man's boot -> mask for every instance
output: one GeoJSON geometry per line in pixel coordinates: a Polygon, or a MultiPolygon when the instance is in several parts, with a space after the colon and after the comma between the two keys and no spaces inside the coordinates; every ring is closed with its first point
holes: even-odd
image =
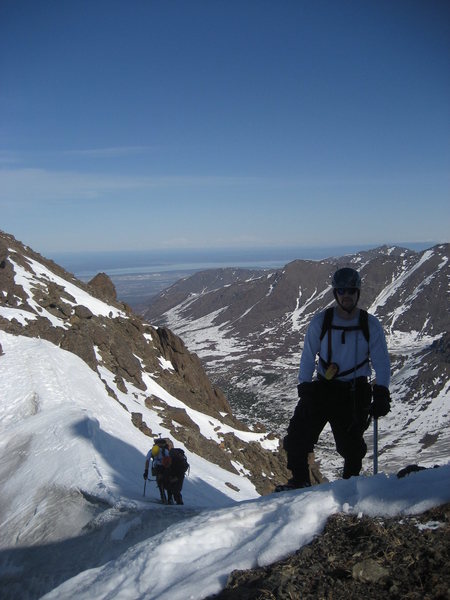
{"type": "Polygon", "coordinates": [[[344,460],[343,479],[348,479],[353,476],[359,476],[362,466],[362,458],[347,458],[344,460]]]}
{"type": "Polygon", "coordinates": [[[276,492],[288,491],[291,490],[304,488],[311,487],[311,483],[307,480],[299,481],[293,477],[285,484],[280,484],[276,486],[275,491],[276,492]]]}

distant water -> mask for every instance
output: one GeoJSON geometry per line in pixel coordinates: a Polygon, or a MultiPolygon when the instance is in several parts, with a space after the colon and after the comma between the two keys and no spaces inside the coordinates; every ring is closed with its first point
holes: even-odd
{"type": "MultiPolygon", "coordinates": [[[[156,273],[175,271],[196,271],[211,268],[233,267],[252,268],[278,268],[295,259],[316,260],[332,257],[337,257],[377,247],[374,245],[344,246],[300,247],[240,249],[157,250],[143,251],[74,252],[51,253],[49,257],[79,278],[89,278],[100,272],[104,272],[111,276],[156,273]]],[[[418,251],[431,247],[433,242],[425,243],[396,243],[395,245],[418,251]]]]}
{"type": "MultiPolygon", "coordinates": [[[[244,249],[183,250],[121,251],[99,252],[69,252],[48,254],[48,257],[83,281],[88,281],[101,271],[110,276],[116,288],[118,298],[135,308],[144,306],[151,298],[177,281],[201,270],[231,267],[257,269],[274,269],[279,268],[296,259],[315,260],[341,256],[375,248],[376,245],[348,246],[298,247],[244,249]]],[[[391,244],[419,251],[435,245],[431,243],[399,243],[391,244]]]]}

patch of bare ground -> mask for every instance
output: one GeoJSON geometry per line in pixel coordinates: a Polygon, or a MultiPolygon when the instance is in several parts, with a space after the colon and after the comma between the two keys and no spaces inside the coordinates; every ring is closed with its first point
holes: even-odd
{"type": "Polygon", "coordinates": [[[393,518],[375,518],[338,514],[330,517],[322,534],[287,558],[269,566],[245,571],[235,571],[230,574],[226,588],[220,593],[209,598],[216,600],[352,600],[359,598],[366,600],[450,600],[450,504],[445,504],[419,515],[393,518]]]}

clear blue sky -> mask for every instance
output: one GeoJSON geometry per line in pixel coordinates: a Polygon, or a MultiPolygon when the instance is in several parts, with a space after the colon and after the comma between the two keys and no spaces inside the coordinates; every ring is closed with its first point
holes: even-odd
{"type": "Polygon", "coordinates": [[[450,128],[450,2],[446,0],[121,0],[0,0],[0,227],[40,252],[170,248],[355,244],[401,241],[448,241],[450,226],[449,198],[450,128]]]}

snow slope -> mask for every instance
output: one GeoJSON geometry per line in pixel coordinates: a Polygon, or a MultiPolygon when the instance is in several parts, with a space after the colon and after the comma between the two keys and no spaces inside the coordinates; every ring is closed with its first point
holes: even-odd
{"type": "MultiPolygon", "coordinates": [[[[99,378],[81,359],[44,340],[14,336],[0,331],[0,342],[4,353],[0,358],[0,471],[1,493],[0,524],[0,598],[117,599],[199,600],[222,589],[231,570],[267,564],[309,542],[322,529],[328,516],[338,511],[379,515],[415,513],[450,500],[450,466],[418,473],[401,480],[381,474],[374,478],[358,478],[326,484],[314,489],[260,498],[246,477],[232,474],[188,452],[191,472],[184,485],[185,507],[163,507],[156,502],[156,487],[149,481],[144,499],[142,471],[149,440],[132,425],[128,413],[108,396],[99,378]]],[[[156,427],[157,413],[144,415],[156,427]]]]}
{"type": "MultiPolygon", "coordinates": [[[[129,415],[120,404],[109,397],[100,379],[80,358],[44,340],[9,335],[0,331],[0,340],[4,353],[0,360],[0,432],[2,495],[2,543],[26,544],[45,541],[47,536],[43,522],[53,495],[59,496],[61,489],[76,489],[111,506],[133,506],[142,501],[144,461],[151,441],[133,426],[129,415]],[[34,495],[27,493],[28,500],[24,503],[22,490],[32,487],[34,495]],[[36,495],[43,498],[36,508],[36,495]]],[[[189,506],[227,506],[237,499],[250,499],[258,496],[252,484],[246,479],[226,471],[191,453],[187,453],[192,473],[185,485],[184,493],[189,506]],[[225,483],[232,483],[240,492],[235,491],[225,483]]],[[[158,430],[158,415],[147,409],[146,420],[158,430]]],[[[62,529],[66,532],[67,521],[63,515],[62,529]]],[[[170,400],[168,393],[162,390],[161,394],[170,400]]],[[[73,523],[75,532],[80,523],[73,523]]],[[[127,399],[131,408],[134,400],[127,399]]]]}
{"type": "Polygon", "coordinates": [[[119,558],[97,569],[82,573],[45,596],[46,600],[75,598],[82,600],[114,598],[118,599],[175,600],[200,599],[218,592],[224,587],[228,574],[235,569],[243,569],[270,564],[310,542],[323,528],[328,516],[340,511],[358,514],[391,516],[418,513],[450,499],[450,467],[445,467],[437,473],[431,470],[400,480],[382,475],[366,479],[362,477],[322,485],[314,491],[289,492],[243,503],[231,509],[205,512],[189,521],[174,525],[164,532],[131,548],[119,558]]]}

